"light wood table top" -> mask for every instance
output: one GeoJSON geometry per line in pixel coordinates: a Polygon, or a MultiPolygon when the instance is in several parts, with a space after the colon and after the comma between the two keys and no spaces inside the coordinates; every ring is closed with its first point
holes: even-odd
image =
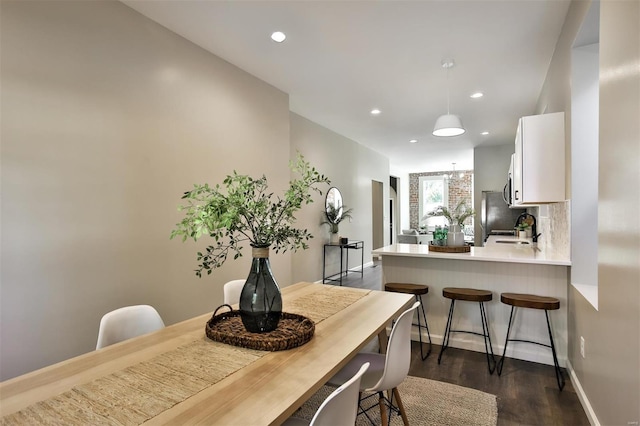
{"type": "MultiPolygon", "coordinates": [[[[149,420],[146,424],[174,424],[269,425],[283,422],[375,336],[385,332],[387,325],[412,303],[413,297],[407,294],[373,291],[353,304],[317,324],[313,339],[305,345],[287,351],[271,352],[220,381],[149,420]]],[[[38,402],[55,396],[76,386],[121,370],[177,348],[204,335],[204,325],[212,314],[205,314],[150,334],[82,355],[13,379],[0,383],[0,415],[8,415],[38,402]]],[[[283,305],[286,312],[287,301],[322,290],[327,285],[306,283],[299,283],[283,288],[283,305]]]]}

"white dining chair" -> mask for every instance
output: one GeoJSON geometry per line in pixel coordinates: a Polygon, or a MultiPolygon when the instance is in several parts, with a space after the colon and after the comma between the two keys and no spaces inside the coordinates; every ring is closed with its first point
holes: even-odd
{"type": "Polygon", "coordinates": [[[107,346],[132,338],[164,328],[165,324],[156,309],[148,305],[137,305],[119,308],[104,315],[100,322],[97,344],[95,349],[100,349],[107,346]]]}
{"type": "MultiPolygon", "coordinates": [[[[386,426],[390,421],[392,411],[398,411],[402,417],[404,425],[408,425],[408,421],[397,386],[401,384],[407,376],[410,367],[411,355],[411,329],[414,312],[420,304],[417,300],[411,308],[403,312],[395,322],[390,335],[386,354],[361,352],[357,354],[345,367],[329,380],[330,385],[338,386],[346,382],[361,365],[366,362],[370,363],[370,367],[363,376],[360,385],[360,391],[373,394],[360,398],[360,402],[377,394],[382,426],[386,426]],[[390,391],[390,400],[384,396],[384,391],[390,391]],[[397,402],[397,407],[393,405],[394,397],[397,402]],[[389,414],[387,417],[387,404],[389,408],[389,414]]],[[[366,409],[359,414],[365,414],[371,421],[366,409]]]]}
{"type": "Polygon", "coordinates": [[[241,292],[246,280],[242,279],[236,279],[228,282],[224,284],[223,290],[224,294],[223,299],[223,303],[231,305],[239,303],[241,292]]]}
{"type": "Polygon", "coordinates": [[[369,367],[370,363],[365,363],[360,366],[358,371],[347,381],[331,393],[323,402],[317,410],[310,422],[300,418],[295,417],[291,417],[284,422],[282,426],[297,426],[301,425],[318,426],[351,426],[355,424],[357,415],[360,385],[361,379],[369,367]]]}

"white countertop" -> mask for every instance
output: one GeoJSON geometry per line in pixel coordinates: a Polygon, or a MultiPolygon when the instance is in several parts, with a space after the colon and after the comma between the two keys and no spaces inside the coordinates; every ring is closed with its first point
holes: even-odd
{"type": "Polygon", "coordinates": [[[543,251],[530,245],[522,245],[497,243],[494,241],[514,240],[518,240],[518,237],[506,236],[490,236],[485,247],[471,247],[471,251],[466,253],[447,253],[428,251],[428,245],[420,244],[399,244],[386,246],[372,251],[372,255],[436,258],[458,260],[481,261],[515,263],[540,264],[567,266],[571,266],[571,261],[565,256],[560,256],[554,252],[547,251],[543,251]]]}

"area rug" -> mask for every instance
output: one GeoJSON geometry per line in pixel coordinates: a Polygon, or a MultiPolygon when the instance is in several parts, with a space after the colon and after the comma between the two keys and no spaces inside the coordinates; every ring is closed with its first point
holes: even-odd
{"type": "MultiPolygon", "coordinates": [[[[408,376],[398,388],[411,426],[446,425],[454,426],[465,425],[478,425],[495,426],[497,422],[497,396],[476,390],[451,384],[417,377],[408,376]]],[[[315,412],[322,402],[335,388],[324,386],[315,394],[294,414],[296,416],[310,421],[315,412]]],[[[380,416],[379,411],[376,406],[367,413],[380,425],[380,416]]],[[[355,425],[369,425],[370,423],[364,415],[359,415],[355,425]]],[[[392,417],[391,425],[402,425],[402,418],[395,413],[392,417]]],[[[377,403],[377,397],[372,397],[369,405],[377,403]]]]}

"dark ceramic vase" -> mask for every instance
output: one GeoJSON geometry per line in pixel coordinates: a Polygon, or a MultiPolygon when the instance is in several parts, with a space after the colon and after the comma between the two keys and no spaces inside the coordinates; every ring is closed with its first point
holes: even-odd
{"type": "Polygon", "coordinates": [[[239,305],[242,322],[247,331],[257,333],[262,333],[276,330],[282,311],[282,296],[278,285],[272,273],[269,260],[269,246],[252,246],[252,263],[250,272],[241,293],[239,305]]]}

